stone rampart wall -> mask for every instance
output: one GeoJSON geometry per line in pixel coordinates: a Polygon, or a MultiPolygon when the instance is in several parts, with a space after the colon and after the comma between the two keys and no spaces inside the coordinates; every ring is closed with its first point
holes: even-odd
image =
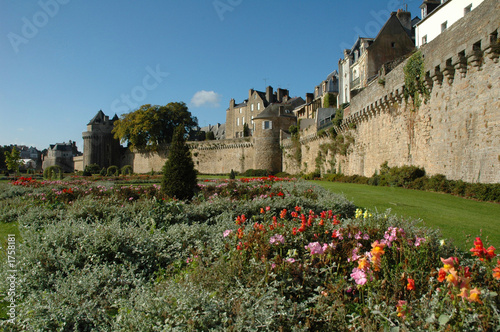
{"type": "MultiPolygon", "coordinates": [[[[188,142],[196,169],[203,174],[228,174],[232,169],[237,172],[243,172],[248,169],[253,168],[254,160],[254,153],[253,144],[250,138],[242,138],[238,139],[234,139],[219,141],[188,142]]],[[[134,173],[147,173],[153,171],[158,172],[162,170],[168,155],[168,148],[159,153],[149,153],[129,152],[124,156],[121,166],[128,165],[132,165],[134,173]]]]}
{"type": "Polygon", "coordinates": [[[232,170],[239,172],[244,172],[245,170],[253,168],[255,152],[252,138],[246,138],[232,139],[217,141],[191,142],[189,143],[196,169],[203,174],[228,174],[232,170]]]}
{"type": "MultiPolygon", "coordinates": [[[[349,111],[345,112],[340,134],[351,134],[355,138],[347,157],[336,156],[337,167],[345,174],[371,175],[387,160],[390,166],[413,165],[424,167],[429,175],[440,173],[451,179],[461,179],[468,182],[500,183],[500,67],[498,61],[499,42],[497,37],[500,24],[500,2],[487,0],[431,42],[421,48],[425,59],[426,85],[431,92],[429,102],[414,110],[411,100],[407,103],[403,96],[404,74],[405,61],[385,76],[385,84],[380,84],[376,80],[352,99],[349,111]]],[[[301,150],[303,163],[307,160],[307,167],[302,166],[301,171],[309,172],[315,169],[311,162],[318,154],[320,144],[310,139],[301,150]]],[[[291,163],[284,148],[284,165],[291,163]]]]}

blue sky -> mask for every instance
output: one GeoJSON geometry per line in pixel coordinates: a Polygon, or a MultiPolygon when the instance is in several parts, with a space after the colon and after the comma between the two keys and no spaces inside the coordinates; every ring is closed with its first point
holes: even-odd
{"type": "Polygon", "coordinates": [[[76,141],[79,150],[83,151],[82,133],[90,119],[101,109],[109,116],[129,112],[143,104],[165,105],[170,102],[184,101],[201,126],[225,122],[225,112],[232,97],[237,103],[247,99],[250,87],[264,92],[267,85],[289,89],[291,95],[304,97],[331,72],[336,69],[344,48],[350,48],[358,36],[375,37],[390,13],[407,5],[413,16],[420,16],[419,7],[421,0],[356,1],[252,0],[141,0],[42,0],[38,1],[0,0],[0,145],[22,144],[43,149],[54,143],[76,141]]]}

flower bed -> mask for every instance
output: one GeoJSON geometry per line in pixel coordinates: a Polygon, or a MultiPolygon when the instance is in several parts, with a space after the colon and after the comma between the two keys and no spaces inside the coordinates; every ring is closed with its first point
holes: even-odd
{"type": "MultiPolygon", "coordinates": [[[[18,292],[16,325],[3,321],[0,326],[13,330],[82,330],[143,331],[181,330],[359,331],[393,329],[417,331],[448,330],[461,331],[494,330],[499,324],[498,298],[500,273],[500,263],[493,247],[484,246],[478,237],[469,253],[460,252],[448,245],[435,230],[418,227],[418,222],[358,209],[344,198],[302,181],[266,177],[230,181],[222,180],[200,182],[199,194],[190,203],[162,198],[157,185],[125,185],[75,180],[50,182],[21,180],[0,196],[1,222],[18,221],[23,240],[17,249],[18,292]]],[[[4,265],[1,277],[5,279],[9,273],[4,265]]]]}

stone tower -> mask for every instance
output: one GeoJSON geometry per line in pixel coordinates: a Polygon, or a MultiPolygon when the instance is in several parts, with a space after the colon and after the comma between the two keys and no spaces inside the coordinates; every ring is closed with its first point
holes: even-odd
{"type": "Polygon", "coordinates": [[[116,114],[111,120],[100,110],[92,120],[87,124],[87,131],[82,133],[82,136],[84,141],[83,168],[91,164],[97,164],[101,167],[106,168],[113,165],[120,167],[120,156],[121,148],[119,140],[115,139],[112,132],[114,121],[119,120],[116,114]]]}
{"type": "Polygon", "coordinates": [[[254,146],[255,150],[254,165],[254,169],[266,169],[274,173],[282,171],[282,155],[280,145],[282,132],[288,132],[291,125],[297,125],[297,117],[292,113],[293,105],[271,104],[254,119],[255,127],[254,136],[254,146]]]}

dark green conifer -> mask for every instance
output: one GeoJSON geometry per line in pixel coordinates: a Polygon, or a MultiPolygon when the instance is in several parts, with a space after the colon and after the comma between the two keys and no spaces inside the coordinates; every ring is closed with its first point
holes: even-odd
{"type": "Polygon", "coordinates": [[[197,188],[197,175],[189,148],[186,144],[184,136],[185,132],[183,126],[177,126],[174,132],[168,155],[168,158],[163,168],[163,175],[161,187],[163,195],[170,197],[174,197],[178,199],[185,200],[191,199],[194,195],[197,188]]]}

